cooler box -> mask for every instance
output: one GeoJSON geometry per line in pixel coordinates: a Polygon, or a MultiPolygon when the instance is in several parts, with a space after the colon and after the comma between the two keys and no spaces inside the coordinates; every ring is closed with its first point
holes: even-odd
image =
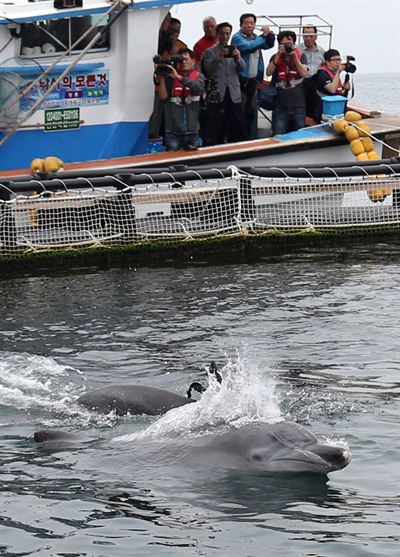
{"type": "Polygon", "coordinates": [[[338,95],[332,95],[330,96],[326,96],[322,97],[322,105],[323,103],[322,112],[322,119],[327,120],[335,116],[343,116],[345,111],[345,105],[347,100],[345,97],[338,95]]]}

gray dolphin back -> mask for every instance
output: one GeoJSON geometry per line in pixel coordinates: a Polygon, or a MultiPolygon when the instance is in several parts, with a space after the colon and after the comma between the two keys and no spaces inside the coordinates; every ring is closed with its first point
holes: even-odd
{"type": "Polygon", "coordinates": [[[101,388],[85,394],[78,398],[77,402],[86,408],[95,411],[106,414],[114,410],[117,415],[124,415],[128,413],[135,415],[139,414],[160,415],[165,413],[173,408],[179,407],[193,401],[181,395],[163,389],[139,385],[113,385],[101,388]]]}

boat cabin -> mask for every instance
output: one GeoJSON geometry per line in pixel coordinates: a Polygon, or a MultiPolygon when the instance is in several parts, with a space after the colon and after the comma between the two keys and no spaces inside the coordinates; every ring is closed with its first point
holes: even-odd
{"type": "Polygon", "coordinates": [[[56,155],[66,162],[103,159],[146,152],[148,140],[148,120],[153,106],[152,58],[156,52],[159,27],[170,7],[162,2],[110,3],[103,0],[62,0],[31,2],[24,0],[15,0],[12,4],[2,4],[0,18],[0,169],[26,168],[34,157],[56,155]]]}
{"type": "MultiPolygon", "coordinates": [[[[315,130],[309,128],[271,138],[268,115],[260,113],[258,140],[202,148],[193,153],[165,153],[147,154],[149,149],[148,132],[154,97],[153,72],[153,58],[156,53],[160,27],[172,5],[164,0],[144,0],[133,3],[123,1],[109,2],[105,0],[13,0],[0,6],[0,175],[4,177],[27,172],[33,159],[55,156],[67,164],[99,166],[109,163],[113,166],[150,166],[180,163],[191,164],[237,160],[266,153],[273,156],[272,164],[277,162],[277,153],[290,152],[292,162],[295,151],[321,147],[326,158],[326,146],[333,147],[341,142],[328,128],[315,130]]],[[[303,27],[311,21],[317,24],[322,45],[326,48],[331,46],[332,26],[317,15],[299,16],[257,16],[260,22],[269,24],[276,33],[285,29],[294,29],[299,36],[303,27]]],[[[388,122],[384,128],[381,121],[377,129],[380,134],[398,130],[398,122],[388,122]]],[[[201,0],[176,0],[175,5],[201,0]]],[[[346,146],[346,157],[353,157],[346,146]]]]}

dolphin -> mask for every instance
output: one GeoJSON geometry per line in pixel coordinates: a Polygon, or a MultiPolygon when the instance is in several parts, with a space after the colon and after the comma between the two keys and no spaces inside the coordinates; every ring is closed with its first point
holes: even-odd
{"type": "MultiPolygon", "coordinates": [[[[102,413],[108,413],[112,411],[121,416],[128,413],[132,415],[144,414],[153,415],[160,415],[165,413],[171,409],[179,407],[189,403],[196,402],[191,397],[192,390],[202,394],[206,390],[199,382],[195,381],[189,387],[187,391],[187,398],[178,394],[164,389],[133,384],[111,385],[98,389],[80,396],[77,400],[78,404],[82,405],[88,409],[102,413]]],[[[207,373],[220,383],[222,382],[222,377],[218,371],[216,363],[212,361],[207,373]]]]}
{"type": "Polygon", "coordinates": [[[207,455],[213,450],[217,456],[217,462],[225,468],[249,469],[265,472],[311,472],[323,474],[339,470],[348,465],[351,460],[351,453],[345,442],[340,446],[321,443],[311,432],[301,425],[288,421],[284,421],[273,424],[248,425],[241,428],[215,435],[201,447],[201,454],[207,455]]]}
{"type": "Polygon", "coordinates": [[[195,402],[194,400],[164,389],[140,385],[124,384],[107,386],[82,395],[77,400],[78,403],[88,409],[102,413],[108,413],[113,411],[120,416],[130,413],[132,415],[144,414],[153,415],[161,415],[173,408],[179,407],[185,404],[195,402]]]}
{"type": "Polygon", "coordinates": [[[46,429],[37,431],[33,435],[36,442],[38,443],[58,441],[64,441],[73,443],[77,443],[81,444],[86,442],[90,442],[94,440],[94,438],[81,436],[81,435],[76,433],[53,429],[46,429]]]}
{"type": "MultiPolygon", "coordinates": [[[[176,461],[187,461],[195,467],[201,467],[212,466],[213,469],[240,470],[247,470],[264,473],[298,473],[309,472],[321,474],[327,474],[341,469],[348,465],[351,460],[351,454],[349,449],[345,444],[338,446],[321,443],[311,432],[301,425],[288,421],[284,421],[273,424],[248,425],[238,429],[230,430],[214,434],[186,440],[188,444],[180,447],[177,441],[178,450],[176,456],[176,461]]],[[[65,449],[79,445],[88,444],[92,445],[94,439],[81,437],[77,434],[55,430],[42,430],[34,434],[35,440],[43,446],[50,448],[54,446],[58,451],[65,442],[65,449]]]]}
{"type": "Polygon", "coordinates": [[[43,429],[35,432],[33,436],[35,441],[37,442],[42,450],[53,452],[62,452],[70,450],[74,450],[89,446],[97,445],[100,441],[98,438],[85,436],[77,433],[53,429],[43,429]]]}

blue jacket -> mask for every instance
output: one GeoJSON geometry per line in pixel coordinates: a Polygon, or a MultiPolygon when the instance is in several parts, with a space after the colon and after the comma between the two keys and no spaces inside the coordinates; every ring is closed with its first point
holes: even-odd
{"type": "MultiPolygon", "coordinates": [[[[267,36],[262,35],[258,36],[253,33],[250,38],[240,32],[236,32],[232,37],[231,43],[236,46],[237,46],[246,65],[246,69],[239,72],[239,75],[244,78],[248,77],[249,55],[258,50],[265,50],[270,48],[274,45],[275,37],[273,33],[272,33],[267,36]]],[[[262,55],[260,51],[257,72],[257,81],[262,81],[264,77],[264,64],[262,55]]]]}

